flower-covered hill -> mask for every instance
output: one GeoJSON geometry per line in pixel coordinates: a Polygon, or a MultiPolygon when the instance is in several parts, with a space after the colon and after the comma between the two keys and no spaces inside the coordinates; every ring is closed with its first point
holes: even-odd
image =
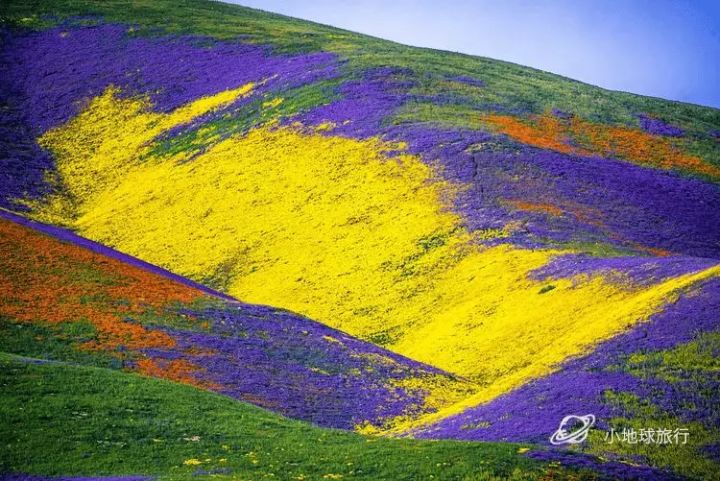
{"type": "Polygon", "coordinates": [[[245,304],[146,263],[60,229],[0,213],[0,295],[0,411],[3,448],[0,458],[0,478],[4,481],[149,481],[170,476],[174,479],[232,479],[239,474],[254,479],[397,479],[462,479],[575,480],[604,480],[620,474],[634,477],[650,475],[659,479],[676,480],[670,472],[642,466],[631,467],[588,456],[580,467],[560,467],[554,460],[532,459],[530,446],[512,443],[469,443],[372,438],[324,427],[380,426],[397,415],[413,419],[471,391],[466,382],[286,311],[245,304]],[[270,411],[314,424],[283,418],[270,411]]]}
{"type": "Polygon", "coordinates": [[[310,421],[321,426],[350,429],[365,424],[382,426],[384,421],[400,416],[414,418],[458,397],[470,389],[465,383],[440,371],[402,357],[292,313],[268,307],[240,303],[147,264],[81,238],[63,230],[35,223],[23,226],[5,214],[0,214],[0,300],[0,351],[45,359],[115,368],[196,386],[255,404],[290,417],[310,421]],[[426,384],[436,387],[432,392],[415,387],[426,384]]]}
{"type": "MultiPolygon", "coordinates": [[[[700,388],[715,383],[720,226],[720,110],[609,91],[536,70],[489,59],[409,47],[316,24],[210,1],[5,1],[0,8],[2,47],[0,54],[0,206],[16,215],[66,229],[247,303],[273,308],[195,307],[191,298],[170,324],[147,315],[136,325],[113,313],[86,311],[107,292],[95,283],[83,286],[82,302],[74,306],[111,347],[118,328],[139,330],[123,349],[145,356],[127,366],[229,394],[286,414],[333,427],[363,427],[366,432],[469,439],[545,441],[566,409],[581,409],[567,389],[580,391],[583,406],[596,411],[601,429],[635,421],[691,424],[700,434],[684,452],[608,452],[592,434],[588,450],[698,476],[714,471],[718,435],[714,393],[700,388]],[[298,375],[290,345],[326,352],[298,375]],[[382,355],[403,365],[398,369],[374,356],[341,357],[345,348],[364,353],[374,349],[355,338],[383,347],[382,355]],[[259,389],[275,381],[275,363],[293,390],[259,389]],[[244,381],[228,375],[239,358],[252,368],[244,381]],[[264,327],[266,316],[277,319],[277,330],[264,327]]],[[[48,323],[62,314],[52,296],[37,305],[34,317],[48,323]]],[[[33,256],[21,242],[15,255],[33,256]]]]}

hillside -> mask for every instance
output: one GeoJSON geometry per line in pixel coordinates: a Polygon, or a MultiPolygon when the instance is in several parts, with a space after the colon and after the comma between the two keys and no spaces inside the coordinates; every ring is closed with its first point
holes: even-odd
{"type": "Polygon", "coordinates": [[[381,423],[396,415],[419,417],[439,401],[429,397],[452,393],[458,398],[470,390],[462,381],[287,312],[240,303],[143,262],[53,227],[0,213],[0,246],[7,255],[0,260],[2,302],[0,306],[0,353],[2,393],[0,434],[5,442],[0,461],[3,480],[85,480],[90,479],[147,480],[170,475],[175,479],[244,474],[254,480],[269,476],[281,479],[340,479],[412,479],[432,475],[438,479],[491,480],[604,479],[650,475],[663,479],[676,479],[664,471],[603,461],[593,456],[578,457],[579,466],[567,470],[548,460],[528,458],[528,454],[542,457],[544,450],[539,446],[510,443],[447,443],[371,438],[316,427],[275,415],[268,410],[325,427],[353,428],[353,423],[381,423]],[[418,385],[435,387],[432,391],[416,389],[418,385]],[[212,390],[241,402],[208,393],[212,390]],[[151,377],[174,382],[156,382],[151,377]]]}
{"type": "MultiPolygon", "coordinates": [[[[3,251],[2,272],[4,350],[18,355],[134,371],[221,393],[318,426],[360,430],[365,434],[544,444],[566,414],[592,412],[599,420],[583,452],[693,478],[708,479],[718,470],[718,330],[720,326],[720,110],[610,91],[518,65],[459,54],[409,47],[325,26],[236,6],[204,1],[61,1],[3,3],[0,96],[0,198],[3,251]],[[602,437],[608,430],[652,425],[692,429],[691,443],[680,447],[607,446],[602,437]]],[[[560,452],[541,451],[558,464],[584,465],[560,452]]]]}
{"type": "Polygon", "coordinates": [[[469,385],[434,368],[406,359],[289,312],[266,307],[241,303],[183,283],[156,269],[152,273],[144,263],[111,252],[95,253],[82,246],[84,240],[64,231],[30,222],[26,228],[0,215],[0,246],[7,255],[0,260],[2,302],[0,306],[0,350],[18,355],[120,369],[208,389],[322,426],[351,429],[357,424],[366,423],[381,426],[385,420],[401,415],[416,417],[433,410],[427,401],[431,393],[414,387],[425,383],[455,399],[470,391],[469,385]],[[66,238],[58,241],[52,234],[66,238]]]}

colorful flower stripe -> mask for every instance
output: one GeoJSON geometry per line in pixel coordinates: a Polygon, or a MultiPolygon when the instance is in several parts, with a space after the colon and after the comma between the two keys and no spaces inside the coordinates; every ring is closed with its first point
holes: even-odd
{"type": "Polygon", "coordinates": [[[160,38],[133,36],[131,27],[114,25],[101,25],[88,27],[58,28],[22,35],[13,35],[3,30],[3,48],[0,54],[0,69],[5,73],[0,80],[0,100],[10,108],[0,111],[0,126],[9,136],[0,141],[7,154],[0,157],[3,173],[0,177],[0,207],[21,208],[12,200],[25,197],[36,198],[50,191],[46,182],[46,171],[53,171],[52,159],[35,144],[35,137],[75,116],[85,101],[106,91],[109,86],[120,88],[128,96],[147,96],[158,110],[167,112],[198,98],[266,79],[263,89],[287,89],[337,75],[334,55],[321,53],[295,56],[271,55],[268,48],[238,43],[229,43],[197,38],[160,38]]]}
{"type": "Polygon", "coordinates": [[[170,336],[160,332],[149,331],[138,324],[124,321],[123,317],[130,314],[160,309],[172,303],[189,303],[201,297],[201,293],[145,271],[67,244],[61,243],[3,219],[0,223],[0,240],[5,254],[1,260],[3,275],[0,279],[0,297],[4,300],[0,306],[0,313],[20,321],[60,323],[87,319],[98,329],[98,340],[84,347],[102,349],[114,349],[121,345],[131,348],[171,346],[175,343],[170,336]],[[97,267],[88,273],[87,264],[97,267]],[[91,302],[95,297],[99,302],[91,302]],[[87,299],[90,292],[93,298],[87,299]]]}
{"type": "MultiPolygon", "coordinates": [[[[0,262],[0,313],[18,322],[46,325],[90,321],[97,330],[97,340],[74,346],[84,350],[101,350],[119,358],[123,366],[143,374],[192,385],[229,395],[295,418],[306,420],[324,426],[351,429],[357,426],[382,427],[386,420],[399,416],[414,418],[437,409],[426,401],[429,396],[438,396],[437,391],[452,394],[445,404],[458,400],[470,390],[469,385],[438,370],[399,356],[330,328],[286,311],[204,297],[200,291],[183,285],[161,271],[150,272],[144,263],[136,267],[37,232],[3,218],[0,222],[0,246],[5,254],[0,262]],[[402,385],[409,380],[425,380],[436,388],[432,391],[402,385]],[[209,307],[192,307],[199,300],[213,304],[209,307]]],[[[50,234],[64,235],[71,243],[82,239],[58,229],[48,229],[50,234]]],[[[56,332],[60,339],[68,335],[56,332]]]]}
{"type": "Polygon", "coordinates": [[[230,296],[181,276],[118,251],[78,235],[69,230],[48,224],[33,221],[22,216],[0,210],[0,218],[31,229],[37,232],[46,234],[56,239],[118,261],[124,264],[141,269],[168,279],[214,297],[222,298],[228,300],[236,300],[230,296]]]}
{"type": "Polygon", "coordinates": [[[614,406],[605,402],[605,392],[630,392],[661,407],[664,411],[687,421],[696,420],[717,427],[716,414],[711,406],[717,406],[720,401],[720,390],[714,390],[714,399],[694,403],[688,396],[697,396],[700,391],[692,388],[682,391],[675,389],[667,382],[654,378],[652,366],[639,377],[622,369],[630,356],[640,353],[662,352],[696,339],[699,333],[720,331],[720,319],[717,315],[720,305],[720,280],[715,279],[684,295],[673,305],[644,324],[599,345],[591,354],[565,363],[557,373],[534,381],[493,401],[442,421],[417,433],[421,437],[485,440],[529,441],[545,443],[562,418],[569,413],[591,412],[596,415],[600,428],[607,428],[609,419],[620,414],[614,406]]]}
{"type": "Polygon", "coordinates": [[[585,156],[599,155],[605,157],[617,157],[643,165],[704,175],[720,181],[720,168],[697,157],[683,153],[681,148],[666,135],[660,136],[632,128],[594,124],[574,116],[567,121],[551,115],[533,116],[527,119],[504,115],[490,115],[483,116],[483,121],[496,128],[501,132],[523,143],[554,151],[585,156]]]}
{"type": "Polygon", "coordinates": [[[194,372],[194,377],[214,386],[211,389],[295,418],[310,421],[319,425],[349,429],[357,427],[381,429],[385,422],[400,416],[412,418],[434,411],[436,407],[426,404],[426,397],[437,394],[427,390],[425,384],[433,383],[437,391],[453,392],[456,401],[471,390],[470,384],[452,378],[440,371],[402,357],[291,313],[261,306],[236,306],[181,311],[197,323],[208,327],[200,331],[166,330],[177,342],[173,349],[153,349],[143,351],[153,361],[137,361],[142,372],[158,369],[156,375],[160,377],[176,364],[187,362],[202,369],[202,373],[194,372]],[[416,380],[417,388],[405,387],[406,382],[416,380]]]}

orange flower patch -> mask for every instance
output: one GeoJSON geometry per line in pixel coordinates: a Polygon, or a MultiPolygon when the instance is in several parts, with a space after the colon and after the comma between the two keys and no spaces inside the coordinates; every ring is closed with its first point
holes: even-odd
{"type": "Polygon", "coordinates": [[[705,175],[715,178],[720,178],[720,168],[707,163],[699,157],[685,153],[678,145],[678,139],[653,135],[636,128],[598,124],[583,120],[574,115],[570,120],[560,119],[548,114],[529,117],[525,119],[508,115],[489,114],[481,119],[517,141],[537,147],[570,154],[585,155],[595,155],[620,158],[641,165],[664,169],[674,169],[686,172],[705,175]]]}
{"type": "Polygon", "coordinates": [[[205,370],[204,369],[189,361],[182,359],[166,360],[149,358],[145,358],[137,361],[135,370],[144,375],[151,377],[161,378],[194,386],[215,391],[220,390],[221,386],[211,382],[198,379],[195,375],[205,370]]]}
{"type": "Polygon", "coordinates": [[[569,145],[568,131],[558,118],[550,116],[534,116],[527,120],[508,115],[488,114],[481,119],[495,127],[503,133],[520,142],[537,147],[570,154],[574,153],[586,155],[590,153],[569,145]]]}
{"type": "Polygon", "coordinates": [[[81,347],[89,349],[114,349],[121,345],[131,349],[174,347],[174,340],[167,333],[146,330],[142,325],[122,320],[127,315],[160,310],[175,302],[188,303],[202,296],[201,292],[145,270],[53,238],[0,218],[0,251],[4,253],[0,258],[0,313],[20,321],[57,323],[87,320],[97,328],[98,339],[81,347]]]}
{"type": "Polygon", "coordinates": [[[555,205],[547,203],[537,203],[518,200],[509,200],[505,201],[514,208],[518,210],[529,212],[545,213],[554,216],[562,216],[564,211],[555,205]]]}

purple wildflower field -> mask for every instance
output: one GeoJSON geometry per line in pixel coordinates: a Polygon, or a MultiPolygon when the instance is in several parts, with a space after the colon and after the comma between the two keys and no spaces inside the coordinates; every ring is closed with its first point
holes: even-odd
{"type": "Polygon", "coordinates": [[[142,352],[156,361],[186,359],[201,368],[196,375],[198,381],[216,386],[213,390],[283,414],[293,418],[309,421],[320,426],[349,429],[366,422],[379,425],[397,416],[417,416],[430,412],[424,403],[427,392],[402,388],[398,383],[411,378],[438,377],[451,388],[462,389],[462,383],[448,374],[351,337],[346,334],[292,313],[267,307],[235,303],[223,307],[179,311],[207,328],[199,332],[175,329],[164,329],[177,343],[172,349],[149,349],[142,352]]]}

